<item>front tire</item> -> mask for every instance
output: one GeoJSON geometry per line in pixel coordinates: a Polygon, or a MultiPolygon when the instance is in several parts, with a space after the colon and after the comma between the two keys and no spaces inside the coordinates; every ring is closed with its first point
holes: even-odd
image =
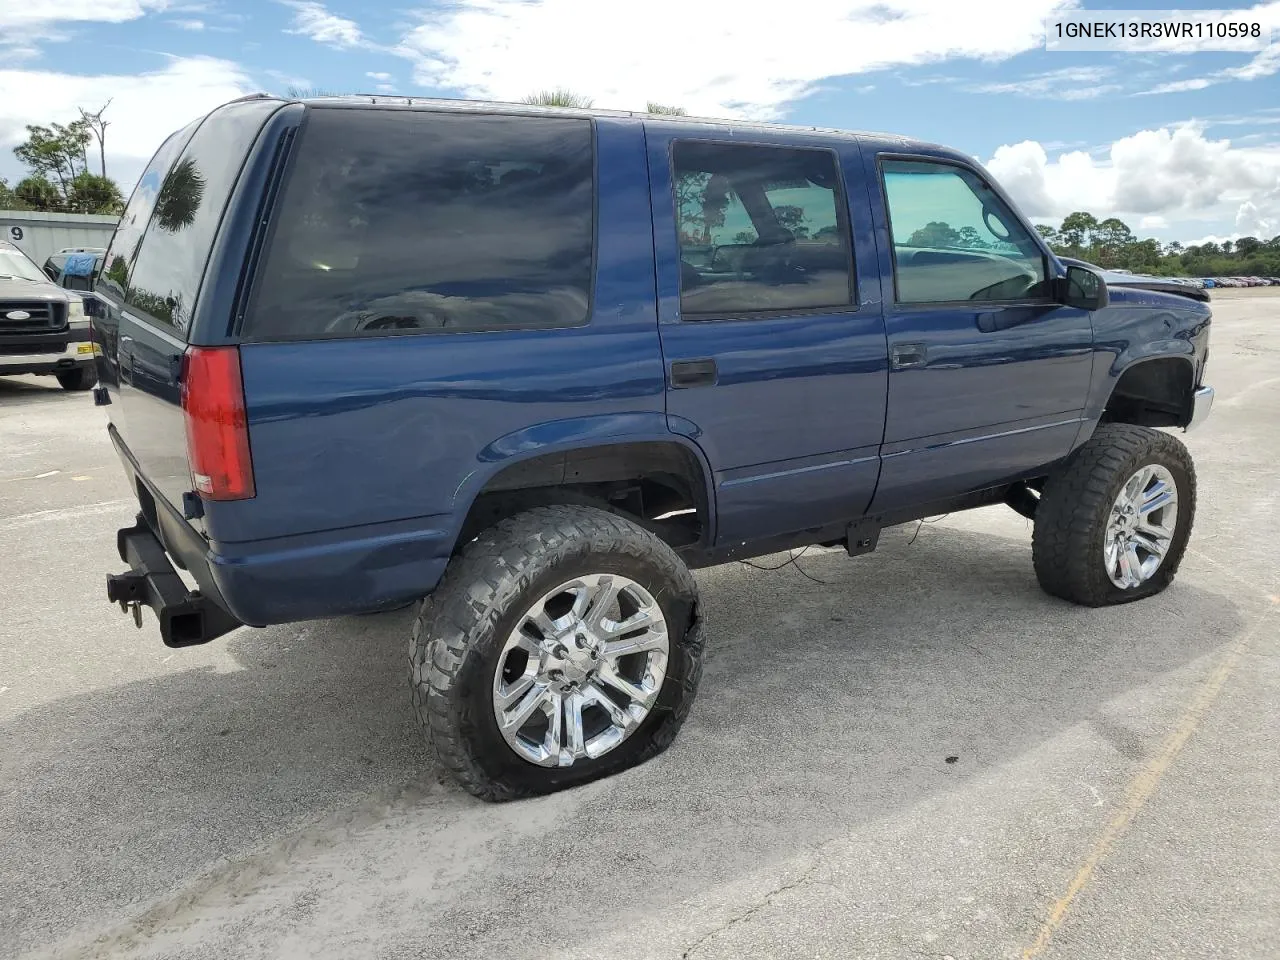
{"type": "Polygon", "coordinates": [[[56,378],[61,387],[68,391],[83,391],[88,390],[95,386],[98,379],[96,370],[93,365],[86,364],[69,371],[57,372],[56,378]]]}
{"type": "Polygon", "coordinates": [[[695,580],[673,550],[656,536],[624,518],[595,507],[563,505],[536,508],[502,521],[485,531],[452,560],[439,587],[422,605],[411,639],[411,682],[415,711],[440,760],[466,790],[485,800],[498,801],[548,793],[604,777],[648,760],[669,746],[686,718],[701,677],[703,648],[695,580]]]}
{"type": "Polygon", "coordinates": [[[1195,516],[1196,482],[1193,462],[1183,443],[1169,434],[1137,425],[1102,424],[1047,482],[1036,510],[1032,559],[1039,582],[1047,593],[1078,604],[1095,607],[1139,600],[1163,591],[1173,580],[1186,549],[1195,516]]]}

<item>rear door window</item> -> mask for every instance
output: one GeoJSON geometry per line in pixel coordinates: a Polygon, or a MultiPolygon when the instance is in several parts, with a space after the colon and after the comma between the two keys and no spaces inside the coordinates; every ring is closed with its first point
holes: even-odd
{"type": "Polygon", "coordinates": [[[209,115],[190,139],[189,144],[167,172],[154,199],[150,223],[128,279],[126,302],[135,312],[157,324],[172,326],[180,334],[186,333],[215,236],[246,157],[266,118],[281,105],[276,101],[232,104],[209,115]]]}
{"type": "Polygon", "coordinates": [[[846,307],[852,304],[852,276],[849,233],[842,215],[843,205],[835,156],[830,150],[677,140],[673,148],[675,196],[681,260],[681,312],[685,319],[800,312],[846,307]]]}
{"type": "Polygon", "coordinates": [[[261,270],[246,333],[251,339],[290,339],[340,336],[551,328],[584,324],[588,319],[593,253],[593,140],[589,120],[312,107],[299,142],[294,166],[273,218],[273,235],[261,270]]]}

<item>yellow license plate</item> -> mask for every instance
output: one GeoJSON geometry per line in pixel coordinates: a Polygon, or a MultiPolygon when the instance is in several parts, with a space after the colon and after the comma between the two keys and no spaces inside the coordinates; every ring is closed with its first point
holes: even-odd
{"type": "Polygon", "coordinates": [[[94,344],[90,343],[81,343],[77,345],[77,355],[95,355],[94,344]]]}

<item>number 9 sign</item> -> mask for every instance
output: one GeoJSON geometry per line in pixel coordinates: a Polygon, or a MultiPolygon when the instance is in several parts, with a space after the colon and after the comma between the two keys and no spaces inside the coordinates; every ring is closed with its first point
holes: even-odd
{"type": "Polygon", "coordinates": [[[9,239],[16,243],[22,241],[24,237],[24,232],[22,227],[14,225],[9,228],[9,239]]]}

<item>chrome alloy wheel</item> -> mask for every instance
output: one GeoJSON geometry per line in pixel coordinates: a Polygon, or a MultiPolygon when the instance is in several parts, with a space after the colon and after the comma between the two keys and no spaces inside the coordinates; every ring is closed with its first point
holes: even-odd
{"type": "Polygon", "coordinates": [[[1163,465],[1151,464],[1141,468],[1126,481],[1111,508],[1104,543],[1104,555],[1107,572],[1114,585],[1122,589],[1136,588],[1151,578],[1160,566],[1175,534],[1178,515],[1178,491],[1172,475],[1163,465]]]}
{"type": "Polygon", "coordinates": [[[670,649],[664,614],[651,593],[622,575],[592,574],[559,585],[533,604],[510,634],[499,657],[493,683],[493,708],[502,736],[521,757],[543,767],[568,767],[584,758],[598,758],[621,744],[646,719],[662,688],[670,649]]]}

